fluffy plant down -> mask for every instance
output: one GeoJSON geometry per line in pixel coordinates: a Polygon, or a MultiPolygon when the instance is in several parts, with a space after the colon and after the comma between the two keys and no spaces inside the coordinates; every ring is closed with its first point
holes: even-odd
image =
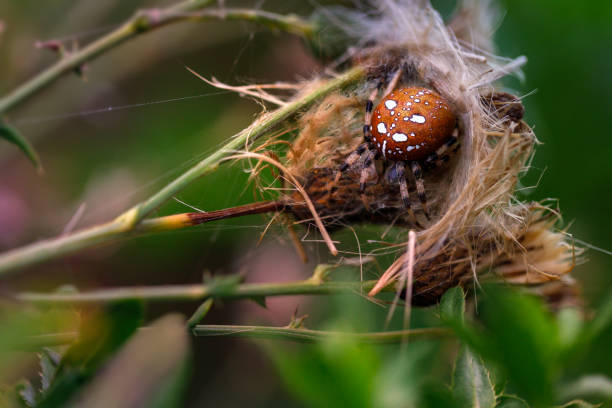
{"type": "MultiPolygon", "coordinates": [[[[386,271],[370,294],[374,295],[393,281],[412,282],[412,304],[436,303],[446,289],[459,284],[469,289],[483,279],[501,279],[505,282],[527,286],[557,303],[575,302],[577,291],[569,275],[580,252],[568,240],[568,234],[554,231],[559,214],[541,204],[520,202],[514,196],[519,176],[526,171],[537,140],[533,130],[522,120],[524,111],[518,97],[498,91],[495,81],[508,74],[519,74],[525,58],[508,59],[495,56],[491,38],[496,14],[487,2],[464,1],[447,25],[428,2],[415,0],[381,0],[370,3],[366,13],[327,10],[329,21],[356,43],[335,66],[359,65],[368,71],[366,78],[354,88],[330,95],[303,113],[298,124],[299,131],[283,161],[284,166],[303,187],[314,204],[317,214],[328,228],[354,223],[372,222],[394,224],[416,232],[416,241],[386,271]],[[336,178],[342,161],[363,141],[364,104],[378,83],[398,70],[403,71],[398,85],[430,87],[450,102],[458,118],[460,147],[447,164],[424,173],[431,220],[426,219],[416,202],[417,223],[412,222],[402,204],[399,187],[386,181],[382,163],[377,163],[380,177],[370,177],[363,196],[358,189],[363,159],[336,178]]],[[[313,219],[312,211],[304,206],[303,192],[282,196],[283,205],[302,223],[313,219]]],[[[315,80],[300,84],[305,90],[317,84],[315,80]]],[[[409,180],[411,196],[416,197],[414,183],[409,180]]]]}

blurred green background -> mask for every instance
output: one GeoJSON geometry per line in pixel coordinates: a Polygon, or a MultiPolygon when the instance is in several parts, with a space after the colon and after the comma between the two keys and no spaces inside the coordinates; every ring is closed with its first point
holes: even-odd
{"type": "MultiPolygon", "coordinates": [[[[297,80],[317,74],[324,66],[313,58],[298,38],[240,22],[212,22],[175,25],[138,38],[87,64],[84,79],[69,74],[6,115],[38,149],[46,172],[40,177],[13,146],[0,142],[0,251],[61,233],[80,206],[85,206],[79,227],[106,220],[152,193],[251,122],[261,110],[255,102],[208,86],[184,69],[187,65],[201,74],[231,84],[297,80]]],[[[509,79],[504,85],[525,96],[526,121],[533,126],[540,141],[531,171],[521,182],[527,188],[525,199],[558,198],[562,215],[577,240],[612,251],[612,187],[612,140],[608,126],[612,112],[612,3],[606,1],[506,0],[496,37],[501,56],[528,56],[524,83],[509,79]]],[[[281,230],[270,232],[262,247],[256,248],[256,240],[268,220],[257,216],[215,223],[189,230],[139,238],[50,262],[1,283],[4,290],[49,290],[68,282],[82,288],[143,284],[199,282],[204,271],[219,273],[246,272],[248,281],[277,281],[307,278],[313,265],[326,256],[326,248],[311,246],[311,265],[302,265],[281,230]]],[[[5,93],[57,59],[52,52],[34,48],[35,41],[61,38],[66,44],[84,44],[121,23],[137,8],[168,5],[172,1],[43,1],[25,0],[0,2],[0,93],[5,93]]],[[[249,341],[196,339],[192,401],[200,402],[260,403],[286,400],[265,356],[249,341]],[[244,393],[228,395],[217,390],[238,372],[246,373],[235,380],[244,393]],[[262,369],[268,376],[247,376],[248,371],[262,369]]],[[[248,176],[239,164],[225,167],[178,195],[179,200],[205,211],[253,201],[252,190],[244,187],[248,176]]],[[[227,304],[214,310],[211,322],[286,324],[297,305],[316,319],[319,299],[274,299],[267,311],[252,304],[227,304]]],[[[587,305],[597,308],[612,287],[612,257],[591,249],[585,254],[589,262],[576,268],[574,275],[582,284],[587,305]]],[[[265,10],[309,16],[313,9],[305,1],[257,1],[265,10]]],[[[612,358],[602,343],[587,364],[590,371],[612,373],[612,358]]],[[[171,309],[190,313],[196,305],[149,306],[149,319],[171,309]]],[[[172,201],[159,210],[158,214],[191,211],[183,204],[172,201]]],[[[455,2],[438,0],[433,3],[448,15],[455,2]]],[[[231,6],[253,7],[253,2],[227,2],[231,6]]]]}

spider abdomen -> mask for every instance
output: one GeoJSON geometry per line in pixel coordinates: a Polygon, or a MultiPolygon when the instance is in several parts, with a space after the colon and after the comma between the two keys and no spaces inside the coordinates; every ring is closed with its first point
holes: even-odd
{"type": "Polygon", "coordinates": [[[385,159],[397,161],[414,161],[422,160],[437,150],[452,135],[457,123],[456,117],[448,103],[443,97],[434,91],[423,87],[408,87],[394,90],[383,98],[373,111],[371,125],[372,142],[385,159]]]}

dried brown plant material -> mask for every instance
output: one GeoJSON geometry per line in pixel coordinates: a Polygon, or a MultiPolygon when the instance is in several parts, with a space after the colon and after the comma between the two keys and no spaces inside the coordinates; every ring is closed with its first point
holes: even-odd
{"type": "MultiPolygon", "coordinates": [[[[524,110],[519,98],[498,90],[494,81],[510,73],[520,73],[519,68],[527,61],[523,56],[512,60],[493,55],[490,36],[494,13],[478,9],[480,2],[466,1],[448,27],[428,3],[414,0],[378,0],[368,12],[351,14],[354,23],[345,33],[356,38],[357,46],[347,55],[352,64],[364,67],[369,73],[365,80],[351,90],[329,96],[302,114],[297,127],[299,131],[284,159],[285,178],[296,180],[285,187],[299,187],[296,192],[283,195],[280,200],[299,222],[322,221],[327,229],[349,224],[374,222],[398,225],[417,232],[414,253],[404,252],[386,271],[371,296],[392,281],[402,281],[408,270],[414,277],[412,299],[414,304],[430,304],[438,301],[445,290],[458,284],[469,288],[480,280],[494,278],[513,284],[532,287],[553,282],[564,282],[557,290],[567,294],[577,292],[565,289],[572,281],[564,277],[572,270],[580,251],[569,243],[567,235],[554,229],[556,219],[553,212],[536,203],[520,203],[514,196],[519,176],[525,171],[537,140],[533,131],[523,120],[524,110]],[[362,195],[359,186],[365,158],[357,159],[346,172],[339,172],[340,165],[363,140],[365,102],[384,77],[400,71],[398,87],[424,86],[437,92],[448,102],[458,121],[458,137],[461,147],[448,164],[423,174],[427,190],[430,220],[419,205],[415,208],[416,220],[409,217],[396,183],[390,183],[384,173],[390,164],[380,159],[377,164],[378,177],[367,179],[362,195]],[[477,27],[470,36],[467,27],[477,27]],[[309,196],[312,206],[304,198],[304,192],[309,196]]],[[[301,84],[305,90],[317,84],[317,79],[301,84]]],[[[554,298],[551,288],[542,295],[554,298]]],[[[417,186],[411,182],[408,190],[413,193],[417,186]]]]}

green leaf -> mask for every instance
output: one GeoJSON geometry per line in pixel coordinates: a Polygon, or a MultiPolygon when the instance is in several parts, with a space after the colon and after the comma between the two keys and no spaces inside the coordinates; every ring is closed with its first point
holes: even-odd
{"type": "Polygon", "coordinates": [[[41,392],[47,391],[52,382],[58,367],[61,361],[61,355],[49,348],[43,348],[40,354],[39,353],[40,364],[41,392]]]}
{"type": "MultiPolygon", "coordinates": [[[[456,400],[449,389],[440,385],[426,384],[421,393],[420,403],[413,406],[417,407],[430,408],[438,408],[442,407],[447,408],[464,408],[465,406],[461,404],[461,402],[456,400]]],[[[398,406],[407,406],[405,405],[395,405],[389,407],[392,408],[398,406]]]]}
{"type": "Polygon", "coordinates": [[[34,388],[30,382],[26,380],[22,380],[14,387],[21,401],[26,407],[36,407],[36,392],[34,388]]]}
{"type": "Polygon", "coordinates": [[[474,327],[466,322],[465,317],[465,295],[463,289],[459,286],[447,290],[440,301],[439,310],[440,318],[443,323],[453,329],[458,336],[468,345],[474,349],[479,350],[483,349],[483,339],[481,333],[474,327]]]}
{"type": "Polygon", "coordinates": [[[414,342],[401,352],[394,352],[387,359],[377,375],[376,380],[374,399],[374,407],[416,407],[423,406],[422,395],[424,389],[425,373],[427,373],[432,361],[435,357],[435,348],[430,342],[414,342]]]}
{"type": "Polygon", "coordinates": [[[598,308],[598,312],[587,328],[587,340],[591,340],[595,338],[608,328],[612,322],[612,295],[604,302],[605,303],[598,308]]]}
{"type": "Polygon", "coordinates": [[[557,407],[560,408],[597,408],[601,406],[601,404],[592,404],[588,402],[581,400],[574,400],[557,407]]]}
{"type": "Polygon", "coordinates": [[[560,348],[557,327],[552,317],[536,298],[496,286],[485,286],[485,293],[480,304],[480,318],[486,330],[480,337],[481,343],[474,344],[479,354],[497,361],[506,371],[510,382],[519,395],[527,400],[531,406],[550,406],[553,402],[552,379],[559,362],[560,348]]]}
{"type": "Polygon", "coordinates": [[[567,351],[569,351],[576,346],[581,339],[583,332],[584,321],[581,313],[578,309],[568,307],[568,308],[561,309],[557,315],[557,322],[559,330],[559,340],[561,348],[567,351]]]}
{"type": "Polygon", "coordinates": [[[468,348],[464,346],[460,350],[455,362],[455,366],[453,374],[453,379],[452,394],[455,400],[459,402],[461,407],[486,408],[490,408],[495,407],[496,401],[495,391],[490,378],[490,374],[481,358],[471,352],[468,348]]]}
{"type": "Polygon", "coordinates": [[[504,395],[499,398],[498,406],[497,404],[496,408],[530,408],[528,404],[522,399],[518,397],[511,395],[504,395]]]}
{"type": "Polygon", "coordinates": [[[42,172],[42,166],[38,155],[29,141],[22,136],[16,129],[7,125],[0,121],[0,137],[17,146],[27,157],[33,164],[40,173],[42,172]]]}
{"type": "Polygon", "coordinates": [[[462,288],[458,286],[446,291],[442,297],[440,304],[440,316],[443,321],[447,322],[462,323],[464,322],[465,306],[465,296],[462,288]]]}
{"type": "Polygon", "coordinates": [[[183,317],[177,314],[169,314],[152,323],[146,330],[140,331],[127,341],[123,347],[104,365],[104,369],[99,371],[88,385],[83,388],[69,406],[96,408],[117,407],[126,408],[149,407],[182,407],[181,398],[186,384],[189,352],[189,340],[183,317]]]}
{"type": "Polygon", "coordinates": [[[133,300],[127,300],[107,305],[100,309],[94,310],[88,318],[84,319],[77,341],[70,346],[64,355],[57,369],[53,383],[44,395],[37,408],[62,407],[83,386],[89,381],[99,367],[108,360],[137,329],[141,325],[143,311],[141,302],[133,300]]]}
{"type": "Polygon", "coordinates": [[[568,384],[564,384],[559,390],[560,400],[566,400],[573,399],[579,397],[589,397],[612,400],[612,380],[604,375],[588,375],[568,384]]]}
{"type": "Polygon", "coordinates": [[[203,318],[207,315],[211,308],[214,302],[214,298],[209,298],[200,305],[187,322],[187,326],[191,329],[193,328],[201,322],[203,318]]]}
{"type": "Polygon", "coordinates": [[[342,406],[357,407],[371,407],[376,388],[375,384],[376,376],[379,371],[379,362],[378,357],[373,348],[367,346],[363,347],[342,336],[338,336],[318,344],[288,351],[271,347],[267,349],[280,373],[280,378],[284,381],[291,392],[307,406],[324,407],[338,407],[342,406]]]}

